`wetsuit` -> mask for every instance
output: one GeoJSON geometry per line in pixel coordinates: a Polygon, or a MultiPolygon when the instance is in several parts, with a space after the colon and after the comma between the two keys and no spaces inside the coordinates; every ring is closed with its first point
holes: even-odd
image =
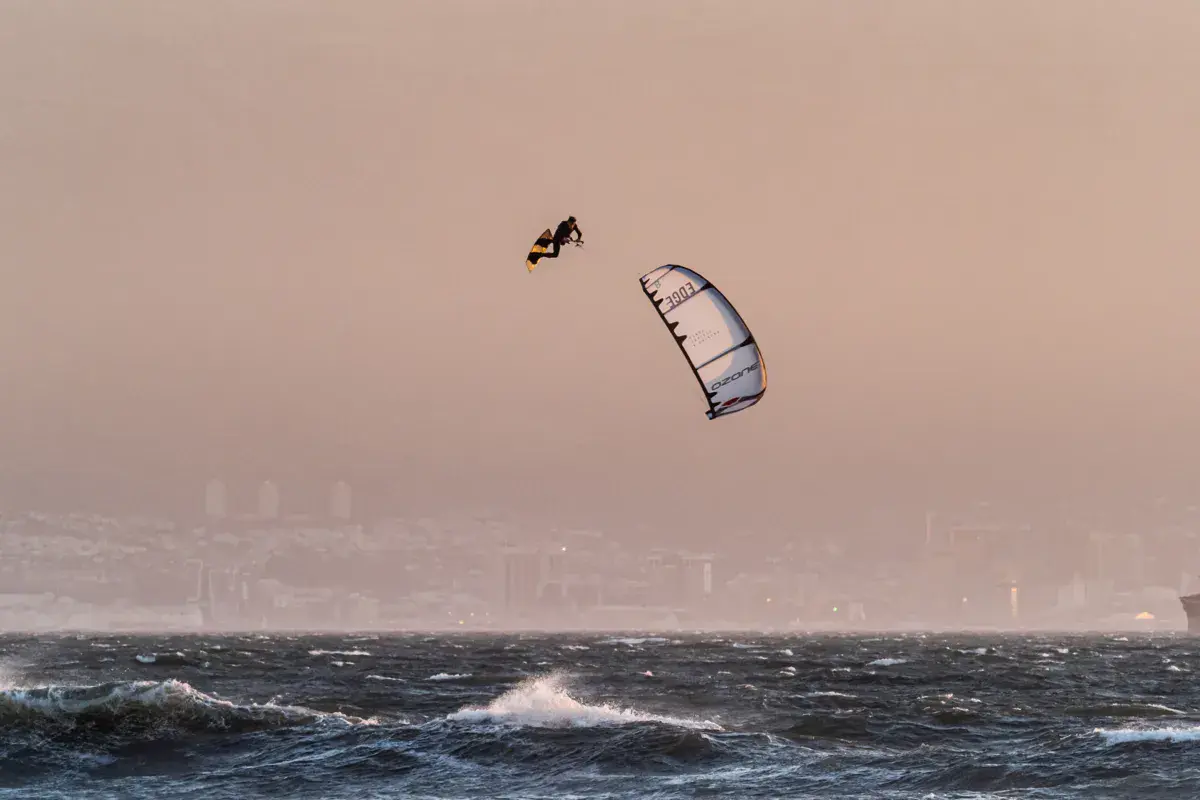
{"type": "Polygon", "coordinates": [[[564,220],[558,224],[553,236],[552,247],[552,251],[547,253],[543,254],[542,258],[554,258],[558,257],[561,246],[571,241],[570,236],[573,231],[577,236],[577,241],[582,241],[582,235],[580,230],[575,222],[568,220],[564,220]]]}

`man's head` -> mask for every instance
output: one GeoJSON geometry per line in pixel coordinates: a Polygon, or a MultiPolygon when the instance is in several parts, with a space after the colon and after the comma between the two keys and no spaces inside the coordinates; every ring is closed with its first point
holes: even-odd
{"type": "Polygon", "coordinates": [[[573,216],[569,216],[567,220],[568,223],[575,223],[577,219],[573,216]]]}

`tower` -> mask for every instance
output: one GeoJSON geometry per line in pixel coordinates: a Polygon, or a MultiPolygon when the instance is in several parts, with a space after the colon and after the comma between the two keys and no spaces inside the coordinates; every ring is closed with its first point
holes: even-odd
{"type": "Polygon", "coordinates": [[[270,519],[278,518],[280,511],[280,495],[279,490],[274,482],[267,480],[260,486],[258,500],[258,513],[260,517],[270,519]]]}
{"type": "Polygon", "coordinates": [[[207,483],[205,497],[205,512],[207,517],[215,519],[223,518],[227,515],[228,505],[226,485],[220,479],[212,479],[207,483]]]}
{"type": "Polygon", "coordinates": [[[352,495],[350,487],[345,481],[339,481],[332,486],[330,497],[330,516],[347,522],[352,516],[352,495]]]}

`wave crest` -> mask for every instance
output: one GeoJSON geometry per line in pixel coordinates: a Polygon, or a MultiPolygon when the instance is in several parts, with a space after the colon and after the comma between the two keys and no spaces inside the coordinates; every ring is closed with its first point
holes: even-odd
{"type": "Polygon", "coordinates": [[[630,709],[619,708],[608,704],[592,705],[581,703],[570,696],[565,687],[566,677],[557,674],[526,680],[483,707],[466,707],[446,718],[450,721],[499,724],[526,727],[591,727],[623,725],[634,723],[656,723],[695,730],[719,731],[723,730],[717,723],[650,714],[630,709]]]}
{"type": "Polygon", "coordinates": [[[325,720],[339,719],[352,724],[368,722],[354,717],[271,703],[242,705],[210,696],[181,681],[171,679],[163,681],[129,681],[77,687],[55,686],[0,691],[0,723],[7,728],[60,728],[78,734],[92,732],[103,734],[117,733],[158,737],[165,730],[243,732],[303,725],[325,720]]]}

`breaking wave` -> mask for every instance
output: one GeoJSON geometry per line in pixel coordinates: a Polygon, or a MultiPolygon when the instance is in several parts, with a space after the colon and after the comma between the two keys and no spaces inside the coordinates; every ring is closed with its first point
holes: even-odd
{"type": "Polygon", "coordinates": [[[351,724],[364,724],[367,720],[338,713],[321,712],[302,707],[265,703],[239,704],[206,694],[181,681],[180,680],[115,682],[88,686],[51,686],[0,691],[0,722],[9,734],[18,728],[34,729],[44,733],[57,729],[79,735],[120,733],[126,735],[158,736],[171,731],[199,733],[208,731],[244,732],[304,725],[325,720],[337,720],[351,724]]]}
{"type": "Polygon", "coordinates": [[[452,721],[538,727],[590,727],[620,725],[635,723],[656,723],[694,730],[722,731],[722,727],[713,722],[652,714],[606,704],[590,705],[582,703],[571,697],[566,688],[566,676],[559,674],[529,679],[484,706],[468,707],[446,717],[452,721]]]}

